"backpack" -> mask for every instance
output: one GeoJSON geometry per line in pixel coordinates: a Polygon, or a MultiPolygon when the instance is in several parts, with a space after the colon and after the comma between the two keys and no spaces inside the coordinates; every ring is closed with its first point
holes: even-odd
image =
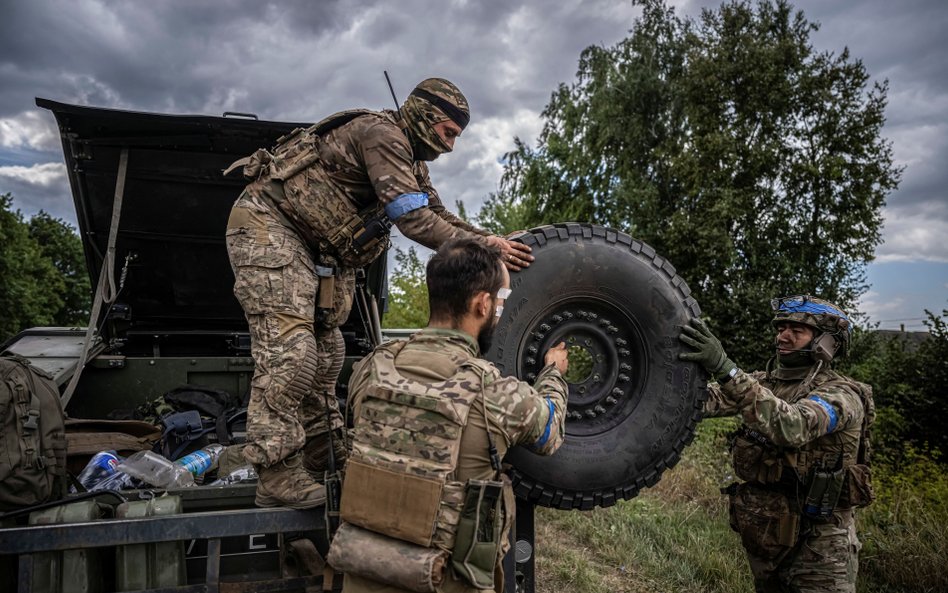
{"type": "Polygon", "coordinates": [[[66,478],[65,470],[66,442],[64,416],[58,388],[50,375],[38,368],[31,365],[28,359],[13,355],[4,355],[0,360],[0,511],[33,505],[65,496],[66,478]]]}

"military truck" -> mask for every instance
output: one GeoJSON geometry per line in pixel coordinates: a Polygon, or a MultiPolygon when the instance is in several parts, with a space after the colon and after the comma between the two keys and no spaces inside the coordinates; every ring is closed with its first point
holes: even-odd
{"type": "MultiPolygon", "coordinates": [[[[224,229],[230,207],[244,185],[239,176],[222,176],[227,165],[306,123],[262,121],[249,114],[225,113],[223,117],[152,114],[69,105],[38,98],[37,105],[52,112],[58,124],[87,265],[97,295],[89,328],[33,328],[4,343],[2,350],[23,356],[55,376],[69,418],[100,420],[190,383],[246,397],[254,368],[244,314],[232,294],[233,278],[224,246],[224,229]]],[[[506,591],[534,591],[534,504],[567,510],[586,510],[633,497],[675,463],[692,436],[704,398],[705,377],[697,366],[678,362],[677,328],[701,311],[669,261],[648,246],[619,231],[585,223],[565,223],[524,231],[515,238],[533,247],[537,263],[512,278],[513,296],[508,300],[489,357],[506,373],[530,380],[542,364],[542,352],[560,340],[568,343],[571,361],[567,443],[550,459],[515,449],[507,457],[518,498],[515,544],[506,562],[506,591]]],[[[124,591],[181,592],[294,591],[340,588],[342,579],[323,563],[329,540],[330,510],[255,509],[253,483],[218,487],[200,486],[170,491],[132,490],[96,496],[75,494],[44,509],[0,516],[0,589],[7,591],[124,591]],[[137,512],[115,512],[121,501],[133,502],[137,512]],[[43,522],[28,519],[45,512],[43,522]]],[[[339,384],[339,396],[345,399],[348,369],[382,340],[404,338],[409,332],[382,332],[380,318],[387,306],[386,259],[382,258],[361,272],[356,303],[344,329],[347,365],[339,384]]]]}

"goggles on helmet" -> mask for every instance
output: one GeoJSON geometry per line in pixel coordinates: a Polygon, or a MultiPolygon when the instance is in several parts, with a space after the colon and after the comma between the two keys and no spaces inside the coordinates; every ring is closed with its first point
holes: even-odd
{"type": "Polygon", "coordinates": [[[822,303],[813,301],[809,295],[799,295],[790,297],[776,298],[771,300],[771,306],[774,311],[786,313],[808,313],[814,315],[827,314],[832,315],[847,321],[847,331],[852,334],[852,322],[845,313],[835,307],[822,303]]]}

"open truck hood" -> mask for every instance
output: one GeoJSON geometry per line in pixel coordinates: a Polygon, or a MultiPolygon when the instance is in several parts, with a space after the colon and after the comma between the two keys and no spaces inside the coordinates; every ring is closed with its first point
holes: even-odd
{"type": "MultiPolygon", "coordinates": [[[[122,272],[127,263],[124,285],[111,312],[111,319],[119,322],[106,324],[102,336],[107,340],[128,335],[205,332],[247,332],[244,313],[232,293],[234,280],[225,247],[225,228],[230,208],[246,183],[238,171],[225,178],[222,173],[232,162],[262,147],[272,146],[279,137],[304,124],[253,120],[246,118],[156,114],[70,105],[37,98],[36,104],[53,112],[57,121],[92,287],[96,287],[107,247],[121,151],[128,148],[128,160],[117,239],[114,271],[116,284],[123,282],[122,272]]],[[[384,256],[369,274],[370,293],[380,297],[385,294],[384,256]]],[[[351,321],[359,331],[359,313],[354,310],[351,321]]]]}

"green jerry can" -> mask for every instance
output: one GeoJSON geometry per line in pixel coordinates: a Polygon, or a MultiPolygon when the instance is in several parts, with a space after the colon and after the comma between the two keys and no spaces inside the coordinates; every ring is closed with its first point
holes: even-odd
{"type": "MultiPolygon", "coordinates": [[[[132,591],[186,585],[185,549],[183,540],[155,543],[116,546],[116,591],[132,591]]],[[[126,502],[117,507],[116,518],[123,519],[131,519],[180,514],[182,510],[181,496],[165,495],[160,497],[141,501],[126,502]]]]}
{"type": "MultiPolygon", "coordinates": [[[[91,548],[39,553],[34,555],[33,593],[94,593],[102,590],[101,548],[91,548]]],[[[30,513],[29,525],[47,525],[89,522],[98,520],[102,515],[102,508],[94,501],[86,500],[30,513]]]]}

